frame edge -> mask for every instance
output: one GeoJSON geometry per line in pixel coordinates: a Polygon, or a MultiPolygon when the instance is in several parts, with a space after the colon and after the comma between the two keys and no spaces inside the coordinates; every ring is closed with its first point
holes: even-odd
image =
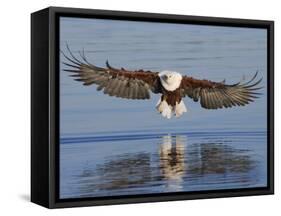
{"type": "Polygon", "coordinates": [[[49,88],[48,84],[49,74],[49,52],[48,48],[49,30],[48,26],[49,22],[49,9],[44,9],[31,14],[31,202],[47,207],[49,207],[49,131],[48,127],[49,109],[49,104],[48,100],[49,94],[49,88]]]}

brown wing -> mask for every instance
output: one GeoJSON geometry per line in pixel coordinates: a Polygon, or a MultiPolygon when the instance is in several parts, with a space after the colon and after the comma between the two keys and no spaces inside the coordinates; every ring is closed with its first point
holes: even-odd
{"type": "Polygon", "coordinates": [[[149,99],[150,95],[149,91],[152,91],[154,93],[159,93],[160,85],[160,80],[158,76],[158,72],[144,71],[142,70],[130,71],[123,68],[119,69],[114,68],[110,66],[108,62],[106,62],[106,68],[98,67],[88,62],[84,54],[79,51],[81,60],[74,56],[68,47],[68,49],[70,56],[65,55],[62,51],[62,53],[69,63],[63,63],[67,66],[71,68],[63,70],[72,73],[70,76],[75,78],[75,80],[83,82],[83,85],[88,85],[97,84],[97,91],[103,90],[104,94],[108,94],[110,96],[114,96],[122,98],[133,99],[149,99]]]}
{"type": "Polygon", "coordinates": [[[198,80],[191,77],[183,76],[182,82],[180,87],[182,96],[187,96],[191,98],[196,102],[200,99],[200,103],[203,108],[210,109],[228,108],[234,106],[243,106],[249,103],[254,101],[255,97],[256,99],[260,93],[255,92],[263,87],[256,87],[262,80],[262,78],[255,82],[258,72],[257,71],[253,78],[249,81],[245,83],[240,82],[232,85],[228,85],[223,82],[214,82],[207,80],[198,80]]]}

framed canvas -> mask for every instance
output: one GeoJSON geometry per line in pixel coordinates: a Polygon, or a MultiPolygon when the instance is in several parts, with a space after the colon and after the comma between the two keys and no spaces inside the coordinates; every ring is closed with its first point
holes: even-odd
{"type": "Polygon", "coordinates": [[[31,113],[32,118],[31,163],[31,201],[49,208],[179,200],[273,194],[273,160],[273,105],[274,21],[252,20],[159,14],[50,7],[33,13],[31,17],[31,70],[32,96],[31,113]]]}

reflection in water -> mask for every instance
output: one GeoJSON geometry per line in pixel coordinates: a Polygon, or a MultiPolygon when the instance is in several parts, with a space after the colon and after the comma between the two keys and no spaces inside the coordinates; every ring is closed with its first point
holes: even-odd
{"type": "MultiPolygon", "coordinates": [[[[79,194],[83,196],[102,196],[126,194],[151,193],[155,190],[159,192],[184,191],[191,191],[190,186],[195,185],[201,186],[206,189],[206,185],[218,184],[218,188],[222,188],[226,183],[237,184],[243,183],[250,185],[253,181],[253,177],[249,172],[255,168],[256,161],[251,158],[250,150],[246,150],[235,148],[231,145],[231,140],[202,140],[200,143],[196,142],[187,143],[187,136],[164,136],[159,140],[157,140],[158,151],[129,153],[106,157],[104,162],[96,165],[92,167],[88,165],[84,167],[82,173],[76,177],[79,182],[79,194]]],[[[197,190],[202,189],[199,186],[197,190]]]]}
{"type": "Polygon", "coordinates": [[[170,136],[163,136],[163,140],[161,145],[160,146],[159,154],[160,166],[161,176],[166,180],[167,180],[168,185],[166,186],[171,189],[173,188],[176,191],[182,189],[181,184],[185,169],[185,163],[184,156],[185,158],[184,149],[185,142],[186,137],[184,136],[178,136],[174,137],[170,136]]]}
{"type": "Polygon", "coordinates": [[[189,167],[188,172],[192,174],[198,174],[202,175],[209,174],[223,174],[229,172],[233,173],[240,172],[246,172],[250,170],[254,165],[254,161],[252,161],[250,155],[247,154],[250,150],[236,149],[221,142],[214,143],[212,142],[208,142],[204,143],[193,144],[190,148],[198,148],[198,151],[195,151],[189,154],[189,167]]]}
{"type": "Polygon", "coordinates": [[[82,181],[81,183],[82,189],[84,193],[94,192],[96,190],[106,190],[127,189],[132,186],[137,187],[147,182],[151,181],[150,158],[150,154],[146,153],[137,153],[133,154],[128,154],[120,155],[116,158],[111,159],[103,164],[97,165],[93,171],[89,166],[87,169],[85,169],[80,177],[82,181]]]}

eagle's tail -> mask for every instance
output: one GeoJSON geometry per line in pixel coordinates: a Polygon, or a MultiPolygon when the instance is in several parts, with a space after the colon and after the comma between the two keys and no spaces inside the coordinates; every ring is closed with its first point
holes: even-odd
{"type": "Polygon", "coordinates": [[[181,99],[180,103],[176,103],[176,105],[174,106],[169,105],[166,101],[167,100],[163,100],[163,101],[160,99],[157,104],[156,107],[157,110],[161,113],[163,117],[165,117],[169,119],[171,118],[173,113],[177,116],[175,117],[180,117],[184,112],[188,112],[187,111],[186,107],[183,101],[181,99]]]}

